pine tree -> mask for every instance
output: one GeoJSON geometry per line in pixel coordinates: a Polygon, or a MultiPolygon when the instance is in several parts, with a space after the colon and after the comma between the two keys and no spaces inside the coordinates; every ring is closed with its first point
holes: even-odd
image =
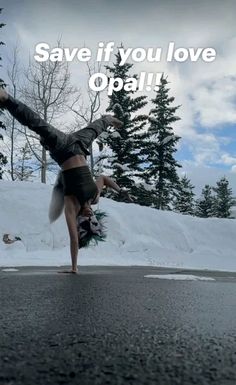
{"type": "Polygon", "coordinates": [[[196,216],[202,217],[203,218],[214,217],[215,215],[214,206],[215,208],[215,199],[213,195],[212,194],[212,189],[209,185],[205,185],[205,186],[202,190],[201,196],[196,202],[196,208],[195,212],[196,216]]]}
{"type": "MultiPolygon", "coordinates": [[[[3,170],[2,166],[6,165],[7,161],[7,160],[6,156],[2,153],[0,151],[0,179],[2,179],[3,174],[3,170]]],[[[6,129],[6,128],[2,121],[0,119],[0,128],[2,129],[6,129]]],[[[4,87],[5,85],[4,81],[0,78],[0,87],[4,87]]],[[[0,28],[4,27],[5,24],[1,23],[0,24],[0,28]]],[[[0,133],[0,140],[3,140],[3,137],[0,133]]],[[[4,45],[5,44],[1,41],[0,40],[0,45],[4,45]]],[[[0,15],[2,11],[2,8],[0,8],[0,15]]],[[[2,111],[0,109],[0,115],[2,115],[2,111]]],[[[0,57],[0,62],[2,59],[0,55],[0,57]]],[[[0,67],[2,67],[1,64],[0,67]]]]}
{"type": "Polygon", "coordinates": [[[170,209],[170,204],[174,188],[178,182],[178,177],[176,169],[181,166],[174,158],[174,153],[177,151],[176,146],[180,138],[179,136],[173,134],[172,124],[181,119],[175,115],[176,112],[180,106],[171,106],[175,99],[174,97],[169,96],[170,89],[166,87],[168,83],[163,74],[160,80],[160,85],[155,97],[152,101],[154,105],[149,114],[149,120],[150,124],[147,132],[142,135],[142,145],[140,151],[140,155],[142,158],[145,165],[145,170],[142,176],[145,181],[153,184],[155,190],[153,198],[153,203],[156,208],[161,209],[170,209]]]}
{"type": "MultiPolygon", "coordinates": [[[[146,96],[133,97],[135,91],[131,90],[125,91],[123,87],[120,91],[113,92],[111,96],[109,96],[109,105],[106,112],[111,112],[125,124],[121,129],[114,131],[109,135],[105,136],[101,139],[103,144],[106,144],[112,152],[112,155],[106,157],[106,168],[111,170],[111,175],[121,187],[129,189],[130,193],[135,196],[136,192],[134,177],[141,171],[140,164],[137,147],[138,134],[143,128],[146,122],[147,118],[145,115],[137,115],[138,111],[146,105],[146,96]]],[[[124,83],[130,78],[129,71],[133,66],[133,64],[126,63],[120,66],[121,58],[119,51],[116,55],[116,61],[113,66],[106,66],[112,77],[117,77],[122,79],[124,83]]],[[[112,198],[119,200],[119,196],[115,195],[112,198]]],[[[133,78],[138,78],[134,74],[133,78]]]]}
{"type": "Polygon", "coordinates": [[[185,176],[181,178],[179,182],[176,190],[174,199],[173,204],[174,211],[185,214],[192,215],[194,214],[194,197],[195,195],[193,191],[194,187],[191,183],[190,179],[188,179],[186,175],[185,176]]]}
{"type": "Polygon", "coordinates": [[[215,204],[214,209],[215,207],[215,216],[219,218],[229,218],[231,214],[230,211],[231,207],[234,205],[234,201],[233,197],[232,190],[229,186],[229,182],[226,177],[222,177],[217,183],[217,187],[214,187],[213,190],[216,194],[215,204]]]}
{"type": "MultiPolygon", "coordinates": [[[[137,183],[133,189],[134,192],[135,190],[136,203],[143,206],[150,206],[154,207],[154,200],[153,196],[154,196],[153,186],[148,183],[144,181],[140,181],[142,182],[137,183]]],[[[141,177],[141,173],[139,177],[140,179],[141,177]]]]}

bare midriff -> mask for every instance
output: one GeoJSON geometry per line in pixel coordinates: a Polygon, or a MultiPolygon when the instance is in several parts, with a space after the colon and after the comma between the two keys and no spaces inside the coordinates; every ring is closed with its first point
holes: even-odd
{"type": "Polygon", "coordinates": [[[85,158],[84,155],[75,155],[64,162],[61,166],[61,167],[63,171],[78,167],[85,166],[87,166],[87,163],[85,158]]]}

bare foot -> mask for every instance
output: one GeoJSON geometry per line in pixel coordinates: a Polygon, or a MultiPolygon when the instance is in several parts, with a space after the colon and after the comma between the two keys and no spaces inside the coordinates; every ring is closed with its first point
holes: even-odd
{"type": "Polygon", "coordinates": [[[107,119],[107,120],[110,124],[111,125],[115,127],[116,128],[120,128],[124,126],[122,125],[124,125],[122,121],[115,117],[111,115],[103,115],[103,117],[107,119]]]}
{"type": "Polygon", "coordinates": [[[8,95],[6,91],[2,88],[0,88],[0,103],[4,103],[8,98],[8,95]]]}
{"type": "Polygon", "coordinates": [[[58,271],[59,274],[78,274],[78,270],[74,270],[70,269],[72,270],[66,270],[58,271]]]}

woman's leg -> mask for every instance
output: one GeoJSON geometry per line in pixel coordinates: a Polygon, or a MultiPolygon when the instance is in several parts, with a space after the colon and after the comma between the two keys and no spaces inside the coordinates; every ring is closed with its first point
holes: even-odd
{"type": "Polygon", "coordinates": [[[103,115],[101,118],[94,121],[88,124],[88,126],[70,135],[71,142],[75,142],[79,141],[83,150],[88,156],[89,154],[88,150],[92,143],[102,132],[106,131],[107,127],[109,126],[113,126],[117,128],[119,128],[123,126],[123,124],[120,120],[116,118],[111,115],[103,115]]]}
{"type": "Polygon", "coordinates": [[[81,148],[85,155],[89,155],[88,149],[91,145],[94,139],[98,137],[109,126],[113,126],[119,129],[123,124],[120,120],[110,115],[104,115],[100,118],[88,124],[88,126],[70,135],[64,133],[49,124],[27,106],[21,102],[8,95],[4,90],[0,90],[0,102],[2,107],[7,109],[11,114],[14,117],[22,124],[27,126],[41,137],[41,143],[45,148],[51,152],[56,152],[62,148],[65,144],[69,146],[76,144],[76,142],[80,143],[81,148]]]}
{"type": "Polygon", "coordinates": [[[41,139],[41,144],[47,149],[54,148],[60,144],[65,141],[66,134],[57,129],[48,123],[44,120],[36,113],[23,103],[19,101],[8,95],[7,100],[2,103],[2,107],[7,109],[13,117],[19,121],[23,125],[27,126],[31,130],[40,135],[41,139]]]}

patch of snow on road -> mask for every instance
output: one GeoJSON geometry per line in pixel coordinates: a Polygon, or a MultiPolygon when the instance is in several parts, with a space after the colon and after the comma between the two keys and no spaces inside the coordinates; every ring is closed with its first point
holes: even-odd
{"type": "Polygon", "coordinates": [[[14,268],[4,268],[6,269],[1,269],[1,271],[7,272],[11,272],[20,271],[18,269],[14,268]]]}
{"type": "Polygon", "coordinates": [[[197,276],[193,275],[177,274],[165,274],[167,275],[162,274],[160,275],[146,275],[143,277],[148,278],[156,278],[161,279],[178,280],[183,280],[200,281],[215,281],[215,279],[208,277],[197,276]]]}

